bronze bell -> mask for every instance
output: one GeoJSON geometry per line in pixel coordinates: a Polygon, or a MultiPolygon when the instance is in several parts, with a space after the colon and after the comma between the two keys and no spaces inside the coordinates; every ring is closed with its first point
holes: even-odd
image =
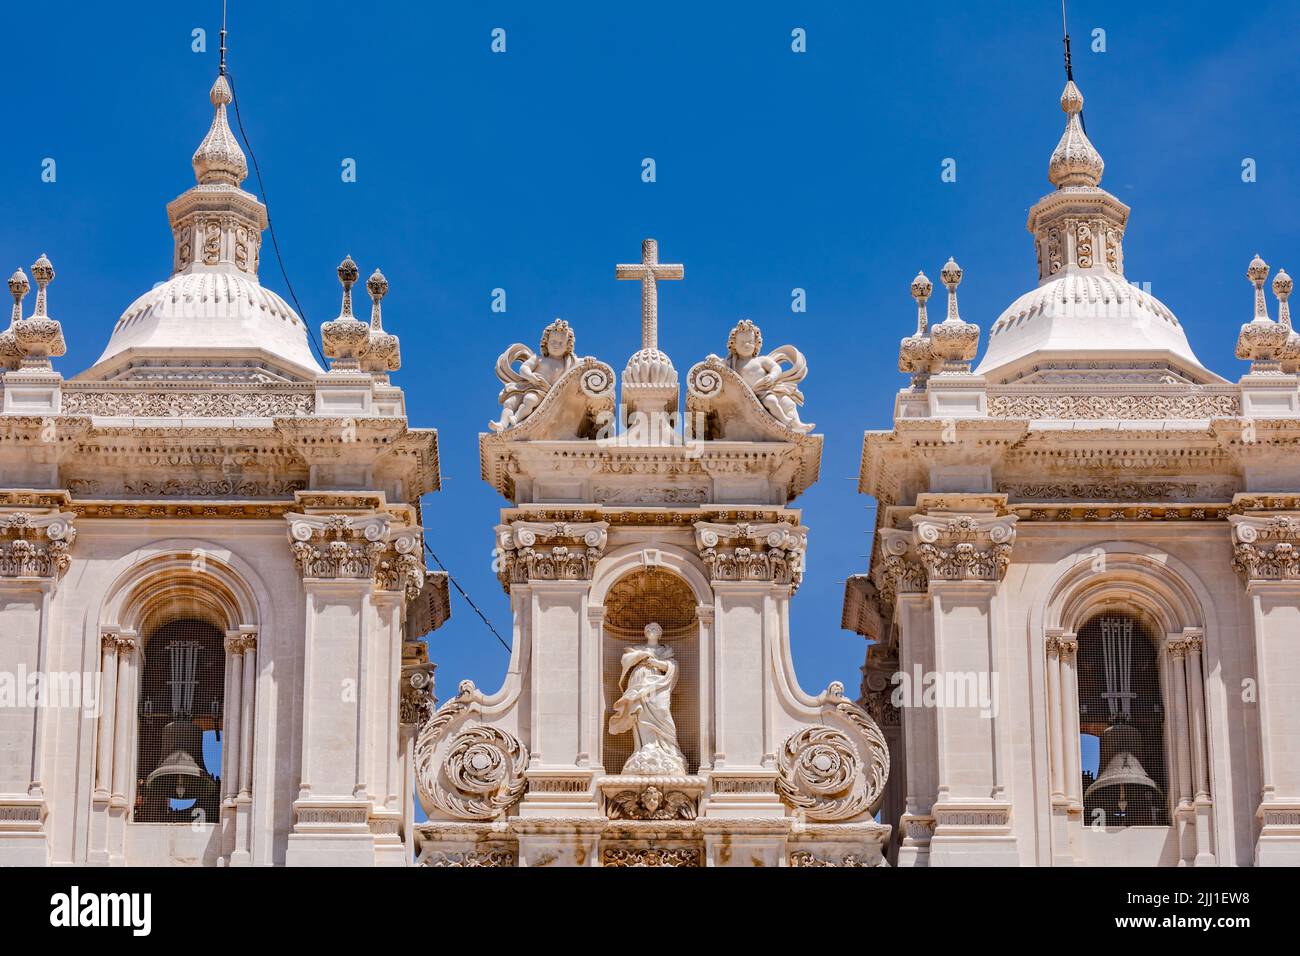
{"type": "Polygon", "coordinates": [[[1112,787],[1121,787],[1116,805],[1121,812],[1127,811],[1129,788],[1151,791],[1154,795],[1153,802],[1159,798],[1161,792],[1158,786],[1146,773],[1134,753],[1141,745],[1141,733],[1131,725],[1120,723],[1110,727],[1101,735],[1099,764],[1105,769],[1084,793],[1085,800],[1098,791],[1112,787]]]}
{"type": "Polygon", "coordinates": [[[201,761],[202,732],[190,719],[178,718],[164,726],[162,749],[167,755],[146,779],[146,790],[165,799],[199,799],[212,793],[215,787],[215,780],[208,774],[201,761]]]}

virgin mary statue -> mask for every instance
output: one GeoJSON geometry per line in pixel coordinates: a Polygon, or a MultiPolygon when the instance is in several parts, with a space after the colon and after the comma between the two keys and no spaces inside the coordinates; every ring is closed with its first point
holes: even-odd
{"type": "Polygon", "coordinates": [[[622,654],[619,686],[624,693],[614,704],[608,731],[615,735],[632,731],[636,749],[623,766],[623,774],[683,775],[687,772],[685,759],[678,745],[675,725],[670,708],[672,691],[677,681],[678,667],[671,647],[659,645],[662,628],[657,622],[645,626],[646,644],[631,647],[622,654]]]}

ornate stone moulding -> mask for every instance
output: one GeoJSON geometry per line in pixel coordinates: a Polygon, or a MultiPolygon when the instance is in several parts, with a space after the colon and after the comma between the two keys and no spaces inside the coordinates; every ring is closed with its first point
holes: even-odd
{"type": "Polygon", "coordinates": [[[805,436],[806,441],[762,444],[716,440],[692,445],[672,444],[656,446],[627,445],[593,440],[559,440],[527,445],[506,441],[507,433],[480,437],[481,477],[512,502],[517,500],[516,487],[524,479],[566,477],[593,480],[594,486],[612,490],[634,478],[641,488],[640,496],[649,498],[646,479],[664,478],[665,497],[644,503],[667,505],[677,503],[671,496],[688,487],[690,496],[699,497],[701,490],[710,488],[714,478],[730,476],[780,476],[784,483],[786,500],[793,500],[819,478],[821,436],[805,436]]]}
{"type": "Polygon", "coordinates": [[[422,529],[418,527],[395,527],[389,514],[338,514],[328,515],[291,513],[285,515],[295,562],[304,579],[356,580],[369,581],[380,591],[402,591],[409,602],[418,598],[425,585],[425,571],[422,549],[422,529]]]}
{"type": "Polygon", "coordinates": [[[698,816],[700,799],[708,786],[704,777],[687,775],[667,776],[646,776],[629,774],[601,777],[594,782],[603,799],[603,810],[608,819],[620,821],[646,821],[693,820],[698,816]]]}
{"type": "Polygon", "coordinates": [[[275,418],[289,416],[308,416],[314,413],[314,392],[311,383],[286,383],[274,386],[223,381],[220,390],[214,390],[211,383],[203,384],[154,382],[146,390],[133,383],[84,383],[70,382],[63,385],[63,413],[101,417],[164,418],[275,418]]]}
{"type": "Polygon", "coordinates": [[[1264,516],[1233,515],[1227,519],[1231,522],[1233,543],[1233,568],[1252,582],[1300,579],[1300,512],[1288,514],[1271,514],[1264,516]]]}
{"type": "Polygon", "coordinates": [[[1153,386],[1139,391],[1127,386],[1090,385],[1086,386],[1058,385],[1049,391],[1029,386],[989,387],[989,416],[996,418],[1073,421],[1081,420],[1205,420],[1238,416],[1241,412],[1240,392],[1233,386],[1153,386]]]}
{"type": "Polygon", "coordinates": [[[508,593],[512,584],[525,584],[531,581],[590,580],[597,562],[603,554],[608,540],[608,525],[605,521],[553,522],[516,520],[496,527],[498,578],[508,593]]]}
{"type": "Polygon", "coordinates": [[[69,551],[78,534],[73,525],[76,516],[74,512],[13,510],[0,512],[0,578],[57,578],[67,570],[71,562],[69,551]]]}
{"type": "Polygon", "coordinates": [[[694,523],[696,548],[713,581],[761,581],[788,584],[795,590],[802,581],[808,529],[801,525],[792,526],[785,523],[729,523],[698,521],[694,523]]]}

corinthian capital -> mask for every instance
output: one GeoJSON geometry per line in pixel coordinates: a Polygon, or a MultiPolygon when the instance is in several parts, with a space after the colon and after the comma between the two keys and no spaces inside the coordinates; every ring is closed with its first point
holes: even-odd
{"type": "Polygon", "coordinates": [[[518,520],[497,526],[497,546],[495,554],[495,569],[504,589],[508,592],[513,583],[525,583],[530,580],[590,580],[596,563],[604,553],[608,538],[608,522],[537,522],[518,520]]]}
{"type": "Polygon", "coordinates": [[[422,529],[414,526],[394,527],[388,514],[334,515],[286,514],[290,541],[297,566],[304,579],[344,579],[369,581],[379,590],[404,592],[407,601],[418,597],[424,584],[426,571],[422,556],[422,529]]]}
{"type": "Polygon", "coordinates": [[[1008,568],[1015,535],[1016,516],[1000,517],[943,513],[934,515],[912,515],[914,547],[932,580],[951,581],[973,580],[999,582],[1008,568]]]}
{"type": "Polygon", "coordinates": [[[1248,580],[1300,580],[1300,514],[1280,514],[1261,517],[1254,517],[1237,515],[1229,516],[1234,544],[1233,569],[1246,576],[1248,580]]]}
{"type": "Polygon", "coordinates": [[[765,581],[798,587],[802,580],[808,529],[804,526],[773,522],[728,524],[701,521],[695,523],[695,541],[700,556],[714,581],[765,581]]]}
{"type": "Polygon", "coordinates": [[[36,513],[28,511],[13,511],[0,515],[0,577],[33,577],[56,578],[62,575],[70,565],[69,550],[76,537],[76,531],[72,524],[75,513],[36,513]]]}

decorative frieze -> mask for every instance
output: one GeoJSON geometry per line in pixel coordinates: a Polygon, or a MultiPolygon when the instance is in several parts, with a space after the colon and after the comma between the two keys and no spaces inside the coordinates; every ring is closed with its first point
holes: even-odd
{"type": "Polygon", "coordinates": [[[533,580],[589,580],[606,546],[608,538],[608,524],[602,521],[544,522],[520,520],[497,526],[497,551],[495,556],[497,575],[507,593],[512,584],[521,584],[533,580]]]}
{"type": "Polygon", "coordinates": [[[1233,568],[1251,580],[1300,580],[1300,514],[1287,514],[1264,517],[1230,516],[1234,546],[1233,568]]]}
{"type": "Polygon", "coordinates": [[[282,387],[254,387],[228,384],[217,390],[210,387],[142,390],[132,390],[71,383],[63,387],[62,413],[107,417],[268,418],[312,415],[314,411],[314,392],[289,385],[282,387]]]}
{"type": "Polygon", "coordinates": [[[29,577],[56,578],[66,571],[71,561],[69,550],[76,537],[76,531],[72,523],[76,515],[70,512],[38,513],[20,511],[0,515],[0,578],[29,577]]]}
{"type": "Polygon", "coordinates": [[[1017,519],[1013,516],[985,517],[967,514],[913,515],[915,548],[931,580],[960,581],[965,580],[1000,581],[1009,566],[1017,519]]]}
{"type": "Polygon", "coordinates": [[[505,848],[488,849],[456,852],[439,851],[435,850],[421,856],[415,865],[427,867],[516,867],[516,854],[514,850],[505,848]]]}
{"type": "Polygon", "coordinates": [[[1183,392],[1174,394],[1112,393],[1081,392],[1075,393],[997,394],[990,390],[988,412],[991,418],[1077,420],[1114,419],[1132,420],[1159,419],[1191,420],[1233,417],[1241,414],[1239,395],[1190,388],[1183,392]]]}
{"type": "Polygon", "coordinates": [[[702,851],[696,847],[638,847],[605,847],[601,859],[602,866],[617,867],[701,867],[702,851]]]}
{"type": "Polygon", "coordinates": [[[762,581],[788,585],[796,589],[802,580],[807,539],[807,527],[776,523],[745,523],[727,524],[703,521],[694,523],[696,547],[713,581],[762,581]]]}
{"type": "Polygon", "coordinates": [[[874,867],[882,864],[876,862],[872,862],[867,856],[854,853],[848,853],[840,855],[819,855],[807,850],[802,850],[790,853],[789,862],[790,867],[874,867]]]}

